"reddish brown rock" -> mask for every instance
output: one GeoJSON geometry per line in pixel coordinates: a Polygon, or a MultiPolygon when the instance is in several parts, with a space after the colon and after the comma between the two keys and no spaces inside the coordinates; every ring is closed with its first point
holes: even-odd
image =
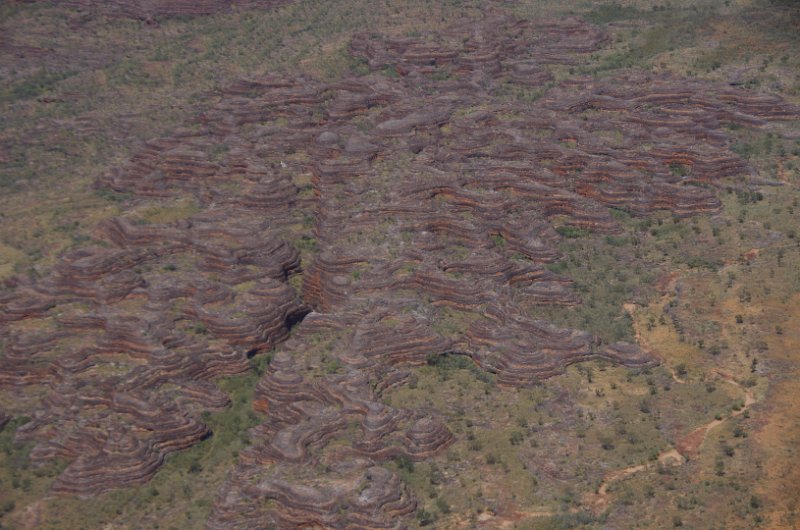
{"type": "Polygon", "coordinates": [[[400,530],[407,527],[401,521],[415,511],[416,504],[406,486],[395,474],[384,468],[371,465],[365,460],[346,460],[336,464],[332,471],[342,478],[332,481],[311,476],[291,477],[290,481],[280,476],[264,478],[257,475],[241,474],[226,483],[220,491],[207,527],[211,529],[249,529],[269,527],[286,528],[318,527],[323,528],[382,529],[400,530]],[[234,479],[239,488],[233,488],[234,479]]]}
{"type": "MultiPolygon", "coordinates": [[[[57,0],[53,3],[73,9],[115,17],[126,17],[147,20],[179,16],[192,16],[209,15],[228,10],[235,7],[252,8],[272,8],[290,4],[294,0],[130,0],[112,0],[108,1],[94,0],[57,0]]],[[[21,2],[37,2],[40,0],[15,0],[21,2]]]]}
{"type": "MultiPolygon", "coordinates": [[[[774,96],[663,74],[630,71],[611,77],[566,79],[555,84],[551,65],[579,64],[609,40],[604,31],[577,19],[532,22],[488,13],[483,21],[456,22],[450,28],[413,37],[358,34],[349,48],[371,71],[336,83],[272,75],[241,80],[224,91],[190,127],[149,142],[124,165],[107,170],[96,186],[129,195],[121,215],[98,224],[89,242],[66,254],[39,279],[15,277],[0,292],[0,391],[15,408],[7,414],[33,418],[15,436],[34,442],[33,461],[64,457],[71,462],[52,487],[55,493],[84,495],[147,481],[168,455],[209,435],[201,414],[223,410],[229,402],[213,381],[249,370],[248,357],[276,347],[273,360],[255,388],[254,408],[265,417],[217,494],[209,528],[400,528],[417,504],[397,477],[381,465],[390,458],[427,459],[441,454],[455,438],[437,412],[400,410],[385,405],[381,395],[412,380],[412,370],[443,355],[466,355],[503,385],[526,386],[560,374],[571,364],[598,358],[640,369],[657,361],[634,344],[604,345],[588,332],[559,328],[539,318],[542,304],[581,304],[569,281],[545,267],[562,259],[558,247],[564,233],[619,234],[612,206],[642,217],[662,209],[681,216],[718,211],[717,189],[731,177],[747,177],[753,168],[733,151],[725,123],[756,129],[800,116],[798,109],[774,96]],[[499,87],[544,90],[535,102],[520,100],[499,87]]],[[[238,2],[109,3],[104,9],[139,18],[215,12],[238,2]]]]}

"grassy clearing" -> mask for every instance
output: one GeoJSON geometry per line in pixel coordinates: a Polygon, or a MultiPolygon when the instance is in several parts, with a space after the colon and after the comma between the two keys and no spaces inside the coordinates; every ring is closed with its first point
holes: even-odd
{"type": "Polygon", "coordinates": [[[386,398],[390,405],[407,408],[432,407],[445,416],[449,427],[457,436],[457,442],[443,455],[428,463],[396,467],[422,501],[422,512],[444,527],[463,517],[477,518],[486,513],[511,514],[533,510],[569,515],[571,509],[580,511],[582,495],[594,492],[605,472],[651,461],[658,452],[671,444],[674,423],[684,427],[708,421],[727,411],[736,397],[723,387],[710,394],[699,379],[677,386],[664,368],[637,375],[602,363],[588,363],[570,368],[566,375],[529,389],[499,388],[460,362],[445,362],[415,370],[416,382],[409,387],[395,390],[386,398]],[[450,510],[440,508],[444,501],[450,510]]]}

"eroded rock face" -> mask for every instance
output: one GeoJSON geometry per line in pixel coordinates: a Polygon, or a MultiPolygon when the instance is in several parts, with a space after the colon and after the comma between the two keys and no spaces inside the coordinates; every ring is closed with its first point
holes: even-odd
{"type": "MultiPolygon", "coordinates": [[[[50,2],[70,8],[101,14],[109,16],[134,18],[144,20],[152,20],[166,17],[211,15],[237,7],[246,8],[273,8],[291,3],[295,0],[57,0],[50,2]]],[[[33,3],[41,0],[17,0],[15,1],[33,3]]]]}
{"type": "Polygon", "coordinates": [[[354,459],[337,463],[333,469],[338,478],[332,481],[309,474],[303,475],[289,474],[276,465],[273,477],[249,482],[250,477],[230,479],[220,490],[220,501],[215,507],[215,515],[206,527],[212,529],[243,528],[302,528],[306,527],[370,529],[407,529],[403,520],[413,515],[417,505],[407,488],[397,475],[382,467],[371,465],[367,459],[354,459]],[[272,507],[268,511],[254,509],[254,499],[261,505],[272,507]]]}
{"type": "Polygon", "coordinates": [[[409,369],[445,354],[466,356],[504,385],[524,386],[561,373],[571,364],[599,357],[637,369],[658,362],[634,344],[604,344],[589,332],[560,328],[536,316],[541,304],[581,304],[568,279],[545,267],[561,258],[556,246],[566,229],[611,234],[621,231],[608,208],[622,208],[636,216],[666,209],[679,216],[719,210],[715,187],[721,178],[749,174],[750,165],[731,150],[724,124],[763,128],[800,116],[797,109],[776,98],[716,84],[640,72],[600,79],[578,77],[555,83],[552,67],[579,64],[608,40],[604,32],[577,19],[531,22],[493,15],[434,34],[403,38],[369,34],[356,35],[349,48],[372,72],[331,85],[305,78],[268,76],[236,82],[198,120],[170,137],[151,140],[128,164],[109,171],[97,185],[133,196],[128,211],[97,226],[94,243],[66,255],[45,278],[12,280],[0,295],[0,334],[6,353],[0,360],[0,391],[19,398],[19,410],[39,410],[16,436],[37,442],[33,459],[63,457],[73,461],[53,486],[54,492],[88,494],[149,479],[167,455],[209,435],[199,414],[225,408],[228,399],[211,381],[248,370],[247,356],[279,346],[256,390],[254,408],[268,419],[250,432],[253,445],[242,454],[219,493],[209,528],[399,528],[416,503],[397,476],[381,465],[390,459],[422,460],[443,452],[455,438],[435,410],[402,410],[386,406],[382,394],[413,379],[409,369]],[[148,205],[188,199],[197,209],[169,222],[148,221],[142,214],[148,205]],[[287,282],[302,272],[300,295],[287,282]],[[297,247],[302,247],[309,262],[302,271],[297,247]],[[286,343],[288,330],[312,310],[286,343]]]}
{"type": "MultiPolygon", "coordinates": [[[[438,454],[455,440],[441,418],[422,411],[395,409],[381,402],[380,397],[388,381],[401,380],[409,375],[391,365],[401,361],[388,352],[386,359],[379,356],[370,359],[357,350],[372,326],[362,329],[349,318],[311,313],[275,356],[256,389],[255,408],[268,416],[267,422],[251,430],[250,434],[257,442],[241,455],[238,463],[219,492],[208,528],[289,528],[318,525],[325,528],[404,528],[402,519],[415,511],[416,503],[398,477],[380,464],[399,457],[418,462],[438,454]],[[337,372],[315,377],[304,355],[323,335],[337,342],[336,351],[347,351],[347,345],[355,349],[340,358],[342,366],[337,372]],[[321,468],[327,470],[322,477],[316,470],[321,468]]],[[[424,335],[412,332],[393,352],[416,350],[416,340],[426,341],[424,335]]],[[[446,349],[446,344],[430,344],[428,352],[446,349]]],[[[376,346],[380,339],[372,334],[376,346]]]]}
{"type": "Polygon", "coordinates": [[[211,433],[199,418],[203,412],[223,411],[230,403],[227,395],[210,382],[217,378],[244,373],[249,369],[248,356],[271,347],[285,339],[291,326],[309,311],[286,281],[300,270],[298,253],[262,222],[211,208],[189,219],[165,226],[135,224],[125,216],[101,223],[96,230],[97,243],[65,255],[48,276],[35,280],[16,278],[4,293],[0,333],[6,351],[0,362],[0,388],[34,419],[19,429],[17,439],[37,442],[30,456],[35,463],[55,457],[73,460],[53,486],[53,492],[87,494],[147,481],[172,451],[187,448],[211,433]]]}

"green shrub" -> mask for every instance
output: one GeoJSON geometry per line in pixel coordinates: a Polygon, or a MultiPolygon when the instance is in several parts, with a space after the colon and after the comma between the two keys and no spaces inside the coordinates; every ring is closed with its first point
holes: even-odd
{"type": "Polygon", "coordinates": [[[585,237],[589,235],[588,231],[577,227],[564,225],[566,226],[560,226],[556,228],[556,232],[564,237],[572,239],[576,238],[585,237]]]}

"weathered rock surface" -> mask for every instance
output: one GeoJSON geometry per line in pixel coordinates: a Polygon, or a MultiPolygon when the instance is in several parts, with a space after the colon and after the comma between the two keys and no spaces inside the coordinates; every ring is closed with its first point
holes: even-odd
{"type": "MultiPolygon", "coordinates": [[[[248,356],[278,347],[257,387],[254,408],[265,416],[218,494],[208,528],[400,528],[416,503],[397,476],[383,465],[390,459],[422,460],[442,453],[455,438],[434,410],[400,410],[388,406],[380,396],[414,378],[409,370],[445,354],[465,355],[502,385],[527,386],[563,372],[569,364],[600,358],[638,369],[658,362],[633,344],[604,344],[588,332],[560,328],[536,316],[542,304],[581,304],[569,280],[546,267],[559,260],[558,242],[572,230],[612,235],[620,231],[610,207],[641,216],[663,209],[680,216],[719,210],[716,188],[725,178],[749,174],[750,164],[732,151],[725,125],[760,128],[800,117],[798,109],[776,98],[717,84],[633,71],[613,78],[576,78],[555,83],[551,65],[579,64],[608,41],[604,31],[576,19],[531,22],[488,14],[483,22],[458,24],[440,33],[409,37],[363,34],[353,37],[349,50],[367,65],[371,73],[328,85],[309,78],[268,76],[238,81],[189,127],[150,142],[126,164],[108,171],[97,186],[132,196],[125,213],[98,225],[92,242],[67,254],[42,279],[14,278],[0,294],[0,391],[17,399],[16,412],[37,411],[16,437],[36,442],[33,461],[61,456],[72,461],[53,486],[54,492],[88,494],[148,480],[168,455],[209,435],[200,414],[225,408],[228,398],[213,385],[214,379],[248,371],[248,356]],[[182,200],[194,208],[166,223],[148,220],[148,207],[169,211],[182,200]],[[288,283],[302,273],[300,296],[288,283]]],[[[155,2],[156,14],[189,6],[181,2],[155,2]]],[[[200,2],[186,8],[203,12],[224,4],[200,2]]]]}
{"type": "MultiPolygon", "coordinates": [[[[237,7],[246,8],[273,8],[291,3],[295,0],[56,0],[51,2],[69,8],[109,16],[134,18],[144,20],[152,20],[166,17],[211,15],[237,7]]],[[[15,1],[33,3],[41,0],[17,0],[15,1]]]]}
{"type": "Polygon", "coordinates": [[[291,326],[309,311],[286,281],[300,270],[298,253],[262,221],[253,221],[251,214],[237,214],[209,208],[184,220],[162,225],[137,223],[125,216],[102,222],[95,232],[96,244],[65,254],[48,275],[37,280],[15,278],[4,292],[0,333],[5,353],[0,360],[0,388],[4,395],[17,399],[19,411],[32,412],[32,421],[19,429],[16,438],[36,442],[30,458],[36,462],[56,457],[73,460],[53,486],[54,493],[90,494],[147,481],[163,462],[167,453],[186,448],[212,433],[200,420],[202,413],[225,410],[229,403],[227,395],[210,382],[217,378],[243,373],[250,368],[247,356],[268,349],[285,339],[291,326]]]}

